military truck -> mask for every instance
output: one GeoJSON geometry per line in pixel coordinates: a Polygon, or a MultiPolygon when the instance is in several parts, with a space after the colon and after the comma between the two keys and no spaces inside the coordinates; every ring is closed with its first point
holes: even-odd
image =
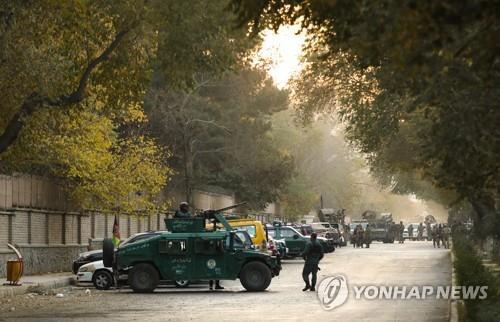
{"type": "Polygon", "coordinates": [[[395,237],[391,230],[392,218],[392,213],[381,213],[379,216],[375,211],[366,210],[361,216],[368,222],[370,229],[370,236],[372,241],[380,241],[384,243],[394,243],[394,239],[395,237]]]}
{"type": "Polygon", "coordinates": [[[128,283],[134,292],[146,293],[153,292],[161,281],[192,280],[202,281],[217,280],[232,280],[239,279],[243,287],[248,291],[264,291],[270,285],[272,278],[279,275],[281,268],[280,259],[263,252],[246,249],[238,245],[239,239],[221,212],[230,208],[225,208],[214,211],[205,211],[201,217],[165,219],[168,231],[148,239],[122,247],[115,251],[110,240],[106,239],[103,247],[104,263],[105,267],[112,267],[115,276],[128,275],[128,283]],[[205,226],[206,220],[213,221],[215,226],[218,222],[224,226],[225,231],[206,231],[205,226]]]}

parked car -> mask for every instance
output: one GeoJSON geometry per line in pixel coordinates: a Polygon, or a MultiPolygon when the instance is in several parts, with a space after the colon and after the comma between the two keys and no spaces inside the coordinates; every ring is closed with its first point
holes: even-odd
{"type": "MultiPolygon", "coordinates": [[[[98,250],[94,250],[86,252],[80,253],[78,258],[73,261],[72,268],[73,273],[76,274],[78,273],[80,267],[86,264],[98,261],[103,259],[103,253],[102,249],[98,250]]],[[[149,232],[144,232],[135,234],[129,237],[119,244],[122,246],[147,238],[157,235],[162,233],[162,231],[151,231],[149,232]]]]}
{"type": "Polygon", "coordinates": [[[95,288],[101,290],[106,290],[114,285],[113,273],[111,268],[104,267],[103,260],[98,260],[100,261],[96,261],[82,265],[78,270],[76,276],[77,283],[88,283],[92,282],[95,288]]]}
{"type": "MultiPolygon", "coordinates": [[[[303,251],[307,242],[310,238],[310,236],[304,236],[298,231],[294,228],[290,226],[268,225],[267,227],[269,235],[274,238],[280,239],[284,239],[288,250],[287,257],[295,257],[300,255],[303,251]]],[[[332,252],[335,248],[326,238],[322,237],[318,237],[317,239],[322,245],[325,252],[332,252]]]]}
{"type": "Polygon", "coordinates": [[[265,231],[264,226],[260,221],[249,219],[232,219],[227,221],[234,229],[243,230],[247,231],[251,237],[252,241],[256,248],[265,251],[267,248],[267,244],[266,235],[265,231]]]}
{"type": "Polygon", "coordinates": [[[275,239],[271,236],[268,235],[268,249],[271,253],[273,255],[277,257],[278,253],[281,258],[285,258],[286,257],[288,252],[288,248],[286,247],[286,243],[284,239],[275,239]]]}
{"type": "Polygon", "coordinates": [[[302,235],[306,236],[310,236],[314,231],[311,225],[307,224],[303,224],[301,225],[297,225],[293,228],[296,228],[302,235]]]}
{"type": "Polygon", "coordinates": [[[329,243],[334,245],[335,246],[340,246],[341,244],[341,236],[338,229],[338,224],[336,228],[331,224],[327,222],[321,222],[317,223],[312,223],[311,226],[312,230],[318,234],[318,236],[324,237],[324,238],[328,239],[329,243]]]}
{"type": "Polygon", "coordinates": [[[404,228],[403,234],[403,238],[405,239],[409,239],[410,238],[409,233],[407,228],[404,228]]]}

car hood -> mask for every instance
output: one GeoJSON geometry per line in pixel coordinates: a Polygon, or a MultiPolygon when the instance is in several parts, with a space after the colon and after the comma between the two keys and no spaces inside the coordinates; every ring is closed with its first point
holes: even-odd
{"type": "Polygon", "coordinates": [[[100,261],[95,261],[81,266],[79,269],[80,272],[83,269],[94,268],[87,271],[94,271],[98,269],[104,268],[103,260],[98,260],[100,261]]]}
{"type": "Polygon", "coordinates": [[[87,257],[94,254],[101,253],[102,253],[102,250],[91,250],[93,251],[89,251],[80,253],[78,257],[80,258],[85,257],[87,257]]]}

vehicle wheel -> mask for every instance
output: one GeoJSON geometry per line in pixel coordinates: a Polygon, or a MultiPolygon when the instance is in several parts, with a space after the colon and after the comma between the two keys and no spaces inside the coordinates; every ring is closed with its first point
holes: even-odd
{"type": "Polygon", "coordinates": [[[143,293],[148,293],[152,292],[158,286],[159,282],[159,276],[158,272],[155,267],[150,264],[145,263],[141,263],[134,266],[131,270],[129,274],[129,283],[131,287],[134,292],[143,293]]]}
{"type": "Polygon", "coordinates": [[[240,273],[240,281],[243,286],[246,290],[251,292],[260,291],[264,291],[270,285],[272,277],[272,273],[269,267],[265,264],[257,261],[253,261],[246,264],[243,268],[240,273]]]}
{"type": "Polygon", "coordinates": [[[190,283],[189,280],[178,280],[174,281],[176,287],[180,288],[184,288],[188,287],[190,283]]]}
{"type": "Polygon", "coordinates": [[[93,284],[96,289],[101,290],[108,290],[114,283],[112,274],[109,271],[105,270],[99,270],[94,273],[92,279],[93,284]]]}
{"type": "Polygon", "coordinates": [[[114,256],[114,245],[111,239],[107,238],[103,240],[103,261],[104,267],[105,267],[109,268],[113,266],[114,256]]]}

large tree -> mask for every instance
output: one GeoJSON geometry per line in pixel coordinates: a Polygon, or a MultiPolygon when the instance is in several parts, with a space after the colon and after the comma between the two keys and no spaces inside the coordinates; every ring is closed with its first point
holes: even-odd
{"type": "Polygon", "coordinates": [[[194,84],[193,75],[201,70],[218,73],[230,67],[235,57],[233,47],[241,48],[240,41],[250,42],[239,35],[243,31],[234,31],[231,25],[232,14],[224,10],[227,1],[101,1],[71,1],[3,1],[0,5],[0,90],[2,97],[0,104],[0,155],[2,171],[18,171],[45,174],[62,178],[75,199],[85,206],[113,208],[117,207],[144,208],[152,205],[154,195],[168,180],[170,170],[166,163],[168,152],[159,147],[144,131],[147,121],[143,108],[144,95],[151,84],[152,73],[172,88],[188,88],[194,84]]]}
{"type": "Polygon", "coordinates": [[[199,76],[197,85],[189,91],[177,91],[166,88],[158,88],[151,92],[150,111],[148,112],[152,121],[152,131],[161,143],[173,152],[171,163],[179,175],[175,181],[184,189],[186,199],[191,199],[193,189],[214,185],[234,191],[238,199],[248,201],[253,209],[262,209],[267,203],[274,202],[293,173],[292,159],[280,150],[270,135],[272,114],[285,108],[287,104],[287,93],[277,89],[267,75],[262,71],[245,65],[219,79],[204,74],[199,76]]]}
{"type": "Polygon", "coordinates": [[[248,23],[253,32],[268,27],[276,28],[285,23],[300,23],[309,33],[307,67],[296,87],[300,113],[306,120],[318,112],[338,111],[347,125],[347,137],[365,154],[379,173],[384,173],[393,185],[395,180],[401,188],[404,179],[415,179],[404,190],[421,187],[417,180],[428,181],[441,192],[439,196],[453,196],[467,199],[477,212],[484,233],[493,233],[491,222],[499,219],[494,200],[498,198],[500,134],[498,128],[500,116],[499,99],[500,63],[498,55],[500,43],[500,31],[497,14],[500,2],[475,0],[460,1],[358,1],[236,1],[232,2],[243,23],[248,23]]]}

